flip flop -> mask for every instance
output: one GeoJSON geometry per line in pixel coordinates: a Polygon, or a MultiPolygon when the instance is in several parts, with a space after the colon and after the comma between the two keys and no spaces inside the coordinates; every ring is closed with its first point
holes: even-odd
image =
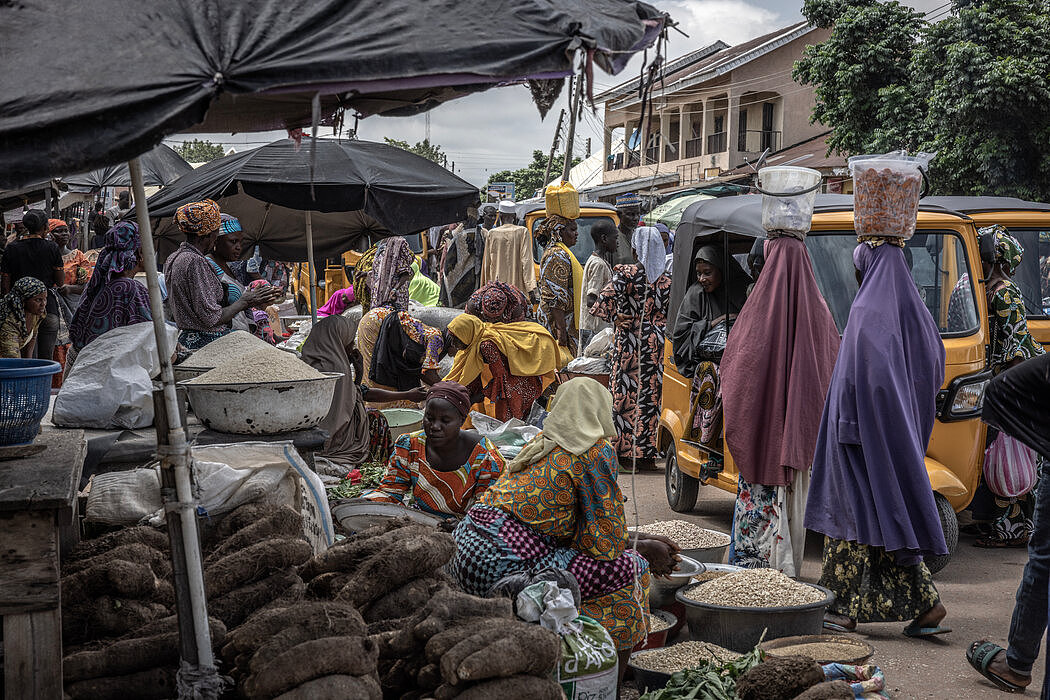
{"type": "Polygon", "coordinates": [[[851,628],[828,620],[823,620],[823,628],[830,631],[842,633],[851,633],[856,631],[855,626],[851,628]]]}
{"type": "Polygon", "coordinates": [[[1007,548],[1026,548],[1029,542],[1029,538],[1020,537],[1020,538],[1001,539],[992,537],[981,537],[974,542],[973,546],[980,548],[992,549],[1007,548]]]}
{"type": "Polygon", "coordinates": [[[949,633],[952,631],[949,627],[938,626],[932,627],[921,627],[914,621],[903,630],[903,635],[914,638],[934,636],[949,633]]]}
{"type": "Polygon", "coordinates": [[[990,671],[988,667],[997,654],[1005,649],[999,645],[985,640],[980,640],[972,643],[967,652],[966,657],[970,665],[999,689],[1011,693],[1024,692],[1026,686],[1018,685],[990,671]]]}

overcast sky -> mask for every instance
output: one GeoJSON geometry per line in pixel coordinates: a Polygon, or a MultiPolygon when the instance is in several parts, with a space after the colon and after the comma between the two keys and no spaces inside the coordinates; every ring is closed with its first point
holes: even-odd
{"type": "MultiPolygon", "coordinates": [[[[429,112],[430,142],[440,145],[455,164],[455,172],[475,185],[485,184],[491,172],[522,167],[530,160],[532,151],[549,149],[559,111],[565,104],[565,96],[553,107],[545,120],[541,120],[526,86],[512,86],[491,90],[444,104],[429,112]]],[[[654,5],[668,12],[688,37],[671,31],[668,54],[673,58],[718,40],[733,45],[789,25],[802,19],[800,0],[648,0],[654,5]]],[[[371,117],[359,122],[359,138],[381,142],[384,136],[414,143],[423,139],[426,132],[426,117],[371,117]]],[[[264,144],[284,136],[282,131],[239,135],[217,134],[175,136],[165,141],[174,146],[186,138],[206,138],[238,150],[264,144]]],[[[602,147],[602,112],[599,104],[596,115],[588,112],[578,128],[575,154],[582,157],[589,136],[594,151],[602,147]]],[[[637,57],[616,77],[595,69],[596,92],[623,82],[638,74],[641,61],[637,57]]],[[[945,7],[946,0],[904,0],[908,4],[936,17],[938,8],[945,7]]]]}

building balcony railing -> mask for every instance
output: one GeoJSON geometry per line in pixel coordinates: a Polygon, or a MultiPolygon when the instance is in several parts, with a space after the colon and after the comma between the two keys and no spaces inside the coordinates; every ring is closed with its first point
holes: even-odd
{"type": "Polygon", "coordinates": [[[775,152],[781,148],[781,132],[772,130],[747,130],[739,135],[738,141],[739,141],[737,150],[744,152],[755,153],[760,153],[768,148],[771,152],[775,152]]]}
{"type": "Polygon", "coordinates": [[[722,153],[728,150],[728,132],[719,132],[707,136],[707,146],[706,153],[722,153]]]}
{"type": "Polygon", "coordinates": [[[637,167],[640,163],[639,158],[639,153],[636,151],[630,151],[627,155],[627,163],[624,162],[625,154],[622,152],[617,152],[611,155],[606,161],[606,171],[612,171],[627,168],[637,167]]]}
{"type": "Polygon", "coordinates": [[[694,158],[702,155],[702,150],[703,138],[694,138],[696,139],[687,140],[685,144],[685,158],[694,158]]]}
{"type": "Polygon", "coordinates": [[[645,162],[648,164],[655,163],[658,161],[659,153],[659,146],[653,146],[645,149],[645,162]]]}

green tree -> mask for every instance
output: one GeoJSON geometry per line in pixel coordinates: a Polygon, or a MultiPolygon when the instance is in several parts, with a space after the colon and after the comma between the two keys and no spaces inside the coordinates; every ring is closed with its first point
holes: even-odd
{"type": "MultiPolygon", "coordinates": [[[[539,150],[534,150],[532,154],[532,161],[525,167],[515,170],[506,170],[497,172],[491,175],[488,182],[513,182],[515,186],[515,195],[517,199],[525,199],[533,196],[539,190],[547,184],[543,179],[547,168],[547,154],[539,150]]],[[[563,169],[565,154],[556,154],[552,162],[550,173],[550,179],[552,180],[560,175],[563,169]]],[[[575,166],[582,160],[578,158],[573,158],[571,165],[575,166]]]]}
{"type": "Polygon", "coordinates": [[[800,83],[816,85],[817,104],[812,117],[832,128],[829,148],[844,153],[883,152],[900,148],[938,152],[930,172],[934,191],[939,193],[1008,195],[1043,200],[1050,196],[1050,49],[1045,38],[1050,32],[1050,15],[1043,0],[954,0],[949,16],[930,24],[918,14],[894,1],[883,4],[872,0],[806,0],[803,11],[810,22],[833,29],[827,42],[808,48],[793,73],[800,83]]]}
{"type": "Polygon", "coordinates": [[[225,155],[224,147],[220,144],[215,144],[206,140],[193,139],[185,142],[174,149],[185,161],[192,163],[200,163],[209,162],[225,155]]]}
{"type": "Polygon", "coordinates": [[[384,137],[384,141],[389,145],[405,150],[425,158],[439,164],[445,165],[447,160],[447,156],[439,145],[431,144],[427,138],[411,146],[407,141],[392,139],[388,137],[384,137]]]}

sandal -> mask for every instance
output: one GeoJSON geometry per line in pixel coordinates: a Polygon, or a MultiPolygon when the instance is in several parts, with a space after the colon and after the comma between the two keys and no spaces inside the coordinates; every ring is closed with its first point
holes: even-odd
{"type": "Polygon", "coordinates": [[[1004,539],[993,537],[982,537],[975,540],[973,547],[994,549],[1003,548],[1026,548],[1029,543],[1029,537],[1023,537],[1004,539]]]}
{"type": "Polygon", "coordinates": [[[1027,686],[1018,685],[998,675],[988,669],[990,664],[1000,651],[1005,651],[1000,645],[984,640],[978,640],[971,644],[966,654],[969,664],[983,676],[1001,690],[1011,693],[1023,692],[1027,686]]]}
{"type": "Polygon", "coordinates": [[[822,622],[823,628],[832,632],[845,633],[856,632],[857,622],[836,614],[827,614],[826,614],[822,622]],[[842,619],[846,619],[849,620],[849,624],[844,624],[837,622],[829,618],[829,615],[842,619]]]}
{"type": "Polygon", "coordinates": [[[913,621],[903,630],[903,634],[908,637],[914,638],[927,637],[944,634],[952,632],[951,628],[938,625],[933,627],[922,627],[915,621],[913,621]]]}

